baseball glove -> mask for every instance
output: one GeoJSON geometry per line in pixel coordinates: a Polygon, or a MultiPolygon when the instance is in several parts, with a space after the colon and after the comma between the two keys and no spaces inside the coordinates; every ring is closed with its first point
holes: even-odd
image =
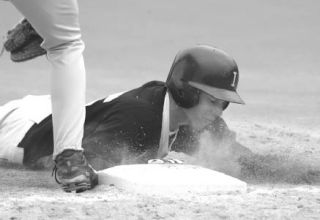
{"type": "Polygon", "coordinates": [[[5,42],[3,46],[6,51],[10,52],[11,56],[11,60],[15,62],[21,62],[29,60],[42,55],[46,54],[46,50],[45,50],[40,46],[43,40],[40,35],[36,32],[29,22],[24,18],[21,22],[16,25],[13,29],[8,31],[5,42]]]}

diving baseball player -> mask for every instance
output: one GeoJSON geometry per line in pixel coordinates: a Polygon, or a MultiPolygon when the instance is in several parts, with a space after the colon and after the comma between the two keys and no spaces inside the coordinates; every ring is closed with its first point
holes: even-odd
{"type": "MultiPolygon", "coordinates": [[[[228,128],[222,117],[223,111],[232,103],[245,104],[237,92],[239,77],[238,66],[232,57],[220,49],[205,45],[199,45],[181,50],[176,56],[168,75],[166,82],[156,81],[149,82],[138,88],[95,101],[86,106],[86,116],[84,130],[83,148],[85,156],[95,169],[99,170],[123,163],[125,161],[132,163],[146,163],[149,159],[165,157],[171,151],[183,152],[191,155],[198,150],[200,134],[204,131],[209,131],[211,136],[217,143],[228,139],[230,143],[236,147],[241,145],[237,143],[233,134],[228,128]]],[[[29,96],[21,100],[16,101],[18,106],[16,109],[8,107],[9,103],[2,107],[2,128],[6,128],[14,118],[22,121],[21,125],[25,125],[27,120],[29,125],[20,129],[20,137],[11,144],[11,154],[3,153],[2,157],[25,165],[32,168],[42,166],[43,159],[53,154],[53,140],[52,119],[48,105],[51,96],[29,96]],[[20,117],[21,111],[29,117],[20,117]],[[13,157],[19,153],[20,157],[13,157]]],[[[7,146],[2,148],[2,153],[9,146],[1,143],[10,139],[8,136],[4,138],[0,136],[0,146],[7,146]]],[[[56,180],[60,181],[58,175],[56,180]]],[[[17,136],[13,135],[12,140],[17,136]]]]}

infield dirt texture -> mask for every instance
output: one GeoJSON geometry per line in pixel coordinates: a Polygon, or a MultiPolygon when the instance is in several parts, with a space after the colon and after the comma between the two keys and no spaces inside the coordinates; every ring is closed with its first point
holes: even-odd
{"type": "MultiPolygon", "coordinates": [[[[51,176],[51,171],[32,171],[19,167],[0,165],[0,219],[179,219],[320,219],[320,69],[320,41],[320,2],[316,0],[272,0],[268,1],[258,0],[228,1],[204,0],[195,1],[187,0],[163,1],[147,0],[102,0],[88,1],[80,0],[81,21],[84,40],[86,44],[85,57],[87,72],[87,102],[113,93],[134,88],[150,80],[165,80],[176,52],[180,49],[200,43],[213,45],[223,49],[233,56],[239,65],[240,73],[239,93],[246,102],[246,106],[231,104],[224,114],[225,119],[231,129],[236,132],[238,141],[256,153],[260,155],[247,161],[247,173],[238,174],[238,169],[244,164],[226,162],[229,155],[223,152],[214,158],[217,163],[202,157],[202,162],[173,152],[172,156],[181,157],[188,161],[208,167],[223,170],[248,182],[248,190],[247,194],[213,195],[186,195],[180,198],[150,197],[135,194],[107,186],[99,186],[94,190],[80,194],[66,194],[60,189],[51,176]]],[[[10,61],[7,53],[0,60],[0,106],[10,100],[20,98],[28,94],[49,94],[49,64],[44,57],[25,63],[15,64],[10,61]]],[[[4,34],[22,17],[9,2],[0,1],[0,33],[4,34]]]]}

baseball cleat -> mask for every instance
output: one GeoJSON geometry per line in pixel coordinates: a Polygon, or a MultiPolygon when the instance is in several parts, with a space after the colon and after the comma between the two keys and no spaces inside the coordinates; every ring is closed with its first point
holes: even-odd
{"type": "Polygon", "coordinates": [[[65,150],[55,158],[55,166],[53,170],[55,177],[57,183],[61,185],[62,189],[66,192],[70,192],[74,191],[78,193],[94,188],[98,183],[98,176],[96,172],[88,163],[82,151],[70,150],[65,150]]]}

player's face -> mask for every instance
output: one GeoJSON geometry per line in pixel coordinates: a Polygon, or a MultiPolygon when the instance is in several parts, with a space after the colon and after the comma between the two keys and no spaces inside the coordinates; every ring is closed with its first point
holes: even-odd
{"type": "Polygon", "coordinates": [[[200,130],[204,128],[210,124],[218,117],[222,116],[223,108],[228,103],[222,100],[216,99],[204,93],[201,93],[200,96],[199,104],[189,109],[186,109],[186,114],[190,122],[192,127],[196,130],[200,130]]]}

